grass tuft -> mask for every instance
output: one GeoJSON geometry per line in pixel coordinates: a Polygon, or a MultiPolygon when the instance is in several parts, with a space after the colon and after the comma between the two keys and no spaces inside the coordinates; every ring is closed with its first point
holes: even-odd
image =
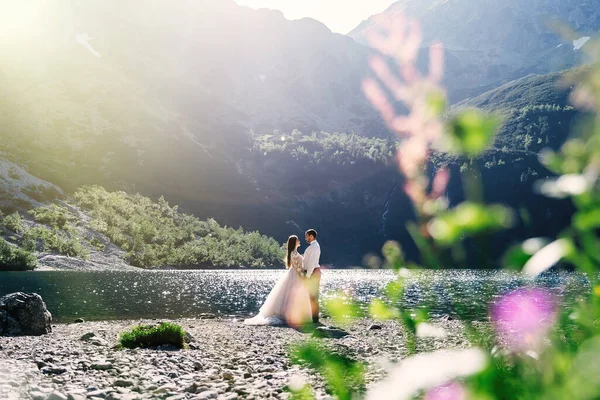
{"type": "Polygon", "coordinates": [[[162,345],[172,345],[178,348],[184,348],[184,343],[185,331],[181,326],[173,323],[164,322],[158,325],[139,325],[129,330],[122,333],[120,337],[120,343],[122,347],[131,349],[139,347],[143,348],[152,347],[156,347],[162,345]]]}

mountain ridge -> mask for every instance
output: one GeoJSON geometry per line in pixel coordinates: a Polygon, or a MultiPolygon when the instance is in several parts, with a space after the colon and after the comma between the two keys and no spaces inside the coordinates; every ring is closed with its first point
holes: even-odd
{"type": "MultiPolygon", "coordinates": [[[[593,1],[534,0],[527,2],[511,0],[499,4],[490,0],[483,0],[475,6],[467,0],[429,0],[423,1],[399,0],[381,14],[392,19],[401,14],[421,21],[425,46],[439,40],[449,53],[454,53],[460,58],[462,65],[459,70],[449,71],[462,87],[470,88],[453,98],[460,100],[485,91],[476,89],[490,88],[524,76],[531,72],[546,73],[573,67],[588,61],[581,48],[574,50],[571,38],[562,38],[549,24],[562,21],[583,36],[593,36],[600,28],[600,17],[593,1]]],[[[359,42],[368,45],[368,31],[377,29],[374,22],[376,16],[371,16],[348,34],[359,42]]]]}

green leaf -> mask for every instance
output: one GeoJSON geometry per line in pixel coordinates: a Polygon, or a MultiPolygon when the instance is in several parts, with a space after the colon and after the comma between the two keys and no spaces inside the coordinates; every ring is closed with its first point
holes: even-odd
{"type": "Polygon", "coordinates": [[[463,155],[474,156],[479,154],[485,150],[492,144],[496,132],[500,125],[501,121],[498,117],[487,115],[475,110],[470,110],[461,113],[450,121],[448,128],[450,134],[451,146],[455,152],[463,155]]]}
{"type": "Polygon", "coordinates": [[[380,299],[376,299],[371,302],[369,309],[369,313],[372,318],[376,320],[382,321],[394,319],[399,318],[400,314],[398,310],[392,307],[390,307],[381,300],[380,299]]]}
{"type": "Polygon", "coordinates": [[[531,257],[533,255],[527,253],[523,251],[522,245],[515,245],[505,253],[503,260],[503,265],[505,268],[517,271],[521,271],[523,267],[531,257]]]}
{"type": "Polygon", "coordinates": [[[340,400],[350,400],[358,397],[365,389],[365,366],[359,362],[339,353],[335,353],[314,341],[309,341],[292,348],[292,354],[291,359],[293,363],[305,366],[318,372],[324,379],[330,391],[340,400]]]}
{"type": "Polygon", "coordinates": [[[588,210],[583,210],[576,213],[573,218],[573,223],[576,228],[580,230],[594,230],[600,227],[600,209],[598,208],[588,210]]]}
{"type": "Polygon", "coordinates": [[[436,242],[443,246],[449,247],[466,237],[485,232],[497,231],[512,226],[514,219],[513,211],[511,209],[501,205],[497,205],[485,206],[480,204],[468,202],[464,202],[457,206],[457,207],[442,214],[431,222],[428,228],[430,233],[436,242]]]}
{"type": "Polygon", "coordinates": [[[447,100],[445,94],[440,90],[429,93],[427,100],[429,111],[437,117],[442,115],[445,111],[447,107],[447,100]]]}
{"type": "Polygon", "coordinates": [[[363,313],[357,303],[349,296],[340,292],[324,301],[324,307],[336,323],[343,325],[347,325],[355,319],[361,317],[363,313]]]}
{"type": "Polygon", "coordinates": [[[404,259],[403,255],[402,250],[399,243],[394,241],[388,241],[383,245],[382,252],[387,262],[388,266],[390,266],[396,270],[400,268],[404,263],[404,259]]]}

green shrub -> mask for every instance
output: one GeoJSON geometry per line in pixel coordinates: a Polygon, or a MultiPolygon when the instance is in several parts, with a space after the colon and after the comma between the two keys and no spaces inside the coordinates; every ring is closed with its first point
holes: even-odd
{"type": "Polygon", "coordinates": [[[32,246],[41,251],[54,251],[60,254],[72,257],[86,258],[88,254],[87,251],[82,245],[78,236],[74,235],[70,236],[56,229],[51,229],[40,226],[39,226],[26,230],[23,236],[22,242],[22,246],[32,250],[32,246]]]}
{"type": "Polygon", "coordinates": [[[23,220],[19,213],[15,211],[15,213],[9,215],[5,217],[4,218],[2,223],[5,228],[13,232],[18,233],[23,231],[23,220]]]}
{"type": "Polygon", "coordinates": [[[120,343],[122,347],[130,349],[140,347],[144,348],[151,347],[156,347],[162,345],[172,345],[178,348],[183,348],[184,344],[185,332],[181,326],[173,323],[162,323],[158,325],[139,325],[125,332],[120,335],[120,343]]]}
{"type": "Polygon", "coordinates": [[[18,271],[33,270],[37,265],[37,260],[35,256],[29,252],[21,249],[8,243],[4,239],[0,238],[0,270],[18,271]]]}
{"type": "Polygon", "coordinates": [[[64,229],[69,222],[75,219],[73,215],[65,208],[59,206],[55,204],[49,205],[51,206],[38,208],[28,211],[34,217],[35,221],[41,224],[48,225],[56,229],[64,229]]]}
{"type": "Polygon", "coordinates": [[[105,245],[101,240],[96,237],[93,237],[93,238],[89,240],[90,245],[100,251],[104,251],[106,246],[105,245]]]}

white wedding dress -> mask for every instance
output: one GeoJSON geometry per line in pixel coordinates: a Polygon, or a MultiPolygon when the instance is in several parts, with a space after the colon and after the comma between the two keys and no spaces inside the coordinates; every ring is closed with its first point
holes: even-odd
{"type": "Polygon", "coordinates": [[[291,268],[289,268],[283,277],[279,280],[271,291],[260,310],[258,315],[243,322],[247,325],[269,325],[273,326],[284,325],[288,325],[292,327],[300,327],[305,324],[312,321],[312,314],[309,293],[305,285],[304,279],[302,275],[303,271],[303,257],[295,250],[291,256],[291,268]]]}

